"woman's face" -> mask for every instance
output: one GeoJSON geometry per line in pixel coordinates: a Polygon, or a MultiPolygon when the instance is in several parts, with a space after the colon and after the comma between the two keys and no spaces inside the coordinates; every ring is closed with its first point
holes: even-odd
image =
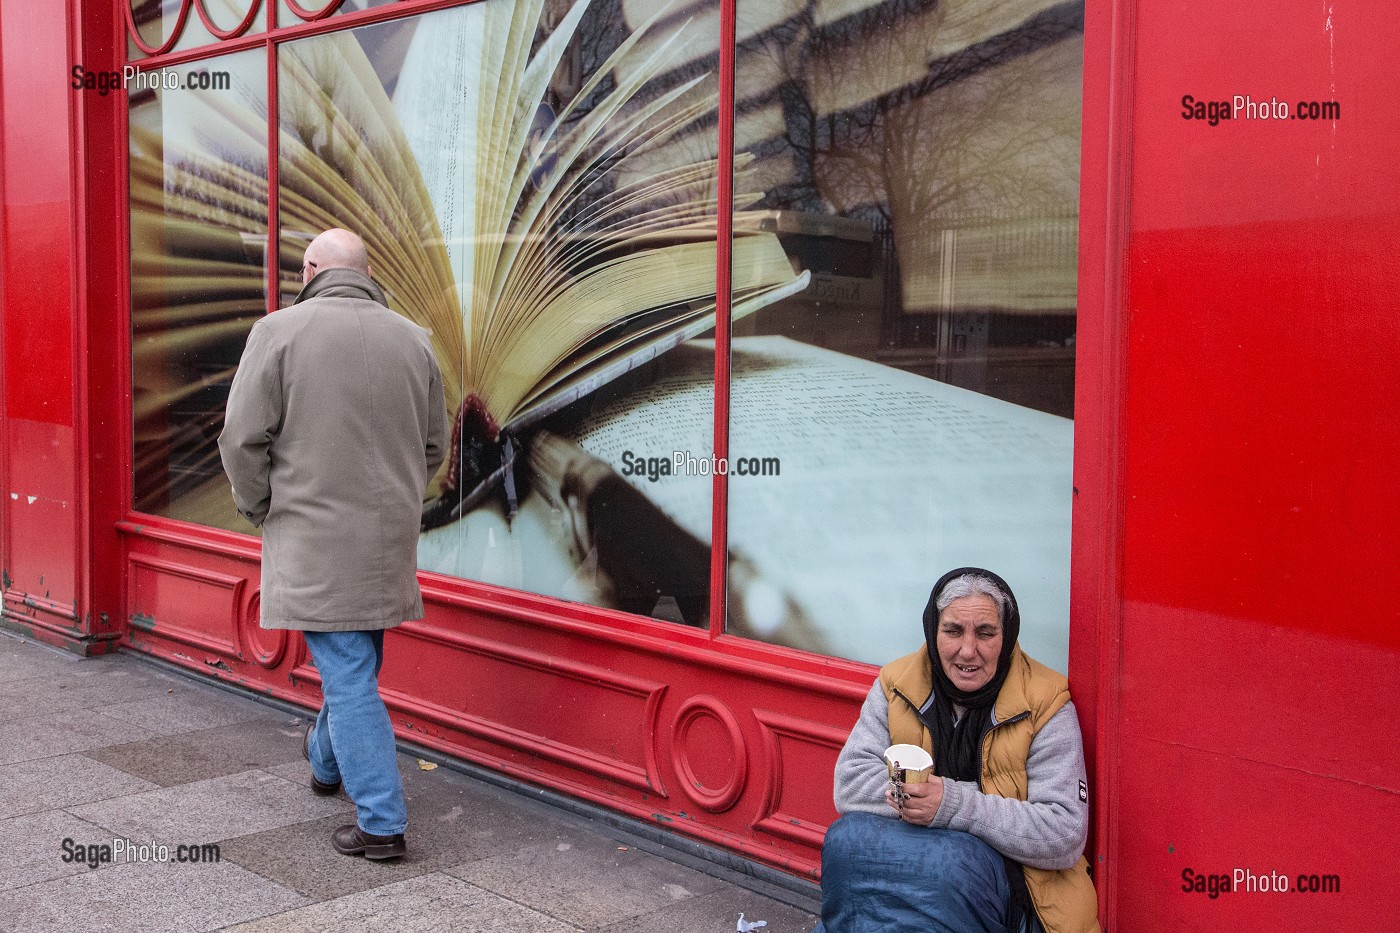
{"type": "Polygon", "coordinates": [[[990,597],[980,593],[955,599],[940,612],[936,648],[945,674],[956,688],[964,692],[972,692],[986,685],[994,676],[1003,641],[1002,629],[996,602],[990,597]]]}

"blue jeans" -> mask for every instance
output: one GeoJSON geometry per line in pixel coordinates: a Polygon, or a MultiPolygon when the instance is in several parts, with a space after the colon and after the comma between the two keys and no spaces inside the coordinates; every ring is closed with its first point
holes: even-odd
{"type": "Polygon", "coordinates": [[[378,692],[378,675],[383,659],[383,630],[303,633],[322,680],[323,703],[311,733],[308,749],[312,773],[321,783],[343,782],[346,792],[356,805],[358,826],[373,835],[391,835],[405,832],[407,815],[393,732],[387,710],[378,692]]]}
{"type": "Polygon", "coordinates": [[[855,812],[839,818],[827,832],[822,851],[822,920],[813,933],[864,933],[887,930],[945,931],[949,933],[1005,933],[1010,889],[1001,855],[985,842],[965,832],[914,826],[893,819],[855,812]]]}

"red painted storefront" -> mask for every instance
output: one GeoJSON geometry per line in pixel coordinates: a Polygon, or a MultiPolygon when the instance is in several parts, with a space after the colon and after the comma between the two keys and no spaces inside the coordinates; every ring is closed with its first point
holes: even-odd
{"type": "MultiPolygon", "coordinates": [[[[1106,929],[1400,929],[1400,687],[1400,483],[1400,387],[1394,235],[1400,232],[1400,125],[1387,53],[1400,43],[1400,23],[1380,0],[1308,6],[1088,2],[1085,16],[1069,675],[1086,740],[1097,805],[1090,851],[1106,929]],[[1187,120],[1181,99],[1230,100],[1339,101],[1338,120],[1187,120]],[[1191,893],[1184,872],[1338,876],[1339,893],[1191,893]]],[[[312,708],[318,682],[299,637],[258,629],[258,540],[133,511],[125,97],[74,92],[71,68],[118,69],[126,59],[122,2],[0,3],[2,410],[0,537],[6,627],[79,653],[140,650],[203,675],[312,708]]],[[[832,818],[830,770],[875,668],[726,635],[722,610],[705,629],[671,627],[634,616],[424,572],[427,617],[392,634],[382,684],[396,728],[405,739],[812,878],[823,831],[832,818]]],[[[328,27],[309,14],[305,23],[224,40],[251,49],[328,27]]],[[[409,1],[343,15],[348,23],[453,4],[409,1]]],[[[726,484],[715,481],[715,513],[722,534],[726,484]]],[[[715,559],[714,606],[723,606],[722,556],[715,559]]],[[[172,65],[198,57],[197,49],[160,59],[172,65]]]]}

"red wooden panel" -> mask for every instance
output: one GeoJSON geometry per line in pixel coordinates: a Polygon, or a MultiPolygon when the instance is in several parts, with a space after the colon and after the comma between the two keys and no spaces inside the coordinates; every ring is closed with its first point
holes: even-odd
{"type": "Polygon", "coordinates": [[[518,753],[507,756],[517,763],[531,763],[538,759],[578,769],[642,790],[664,795],[650,741],[664,684],[577,660],[574,656],[549,653],[515,644],[437,629],[423,623],[407,622],[387,638],[381,684],[386,695],[408,720],[422,719],[484,739],[518,753]]]}
{"type": "MultiPolygon", "coordinates": [[[[72,426],[12,417],[5,426],[4,441],[7,445],[9,474],[0,507],[4,511],[6,544],[4,588],[8,591],[65,605],[71,614],[77,602],[77,560],[76,525],[79,508],[74,472],[74,434],[72,426]]],[[[25,369],[7,360],[6,371],[24,373],[25,369]]],[[[5,321],[9,322],[11,309],[6,309],[5,321]]]]}
{"type": "Polygon", "coordinates": [[[1393,582],[1400,577],[1400,490],[1393,478],[1400,445],[1399,299],[1393,286],[1400,186],[1400,116],[1389,102],[1384,57],[1400,37],[1392,7],[1377,0],[1335,6],[1233,7],[1195,1],[1171,5],[1138,4],[1132,94],[1132,232],[1126,244],[1128,286],[1123,433],[1121,656],[1117,657],[1121,707],[1116,732],[1111,899],[1121,929],[1173,926],[1206,929],[1381,929],[1395,926],[1399,752],[1390,727],[1400,713],[1400,612],[1393,582]],[[1180,891],[1184,867],[1209,872],[1240,869],[1340,874],[1340,894],[1201,895],[1180,891]],[[1184,119],[1181,100],[1186,93],[1205,100],[1339,101],[1337,121],[1184,119]]]}
{"type": "Polygon", "coordinates": [[[132,554],[129,558],[129,614],[132,624],[197,649],[229,657],[239,657],[239,619],[242,612],[242,597],[245,581],[242,577],[214,572],[192,564],[132,554]]]}
{"type": "Polygon", "coordinates": [[[1400,352],[1400,296],[1389,284],[1400,219],[1393,216],[1136,233],[1132,245],[1134,322],[1130,366],[1128,457],[1134,477],[1127,524],[1147,532],[1134,537],[1131,554],[1154,571],[1133,577],[1127,596],[1141,600],[1261,618],[1328,637],[1345,636],[1400,649],[1400,612],[1391,583],[1400,572],[1400,489],[1387,466],[1400,458],[1400,418],[1394,360],[1400,352]]]}
{"type": "MultiPolygon", "coordinates": [[[[73,310],[71,302],[74,265],[70,181],[67,171],[45,169],[69,167],[72,156],[67,119],[72,92],[64,75],[68,39],[65,18],[33,4],[7,2],[3,10],[4,110],[4,254],[6,293],[4,348],[6,356],[8,417],[37,423],[73,427],[73,310]]],[[[58,465],[55,483],[71,473],[71,436],[63,449],[42,448],[20,453],[58,465]]]]}
{"type": "Polygon", "coordinates": [[[1400,36],[1393,6],[1384,0],[1354,0],[1345,4],[1270,4],[1258,1],[1228,6],[1193,0],[1166,5],[1139,1],[1136,5],[1136,68],[1117,79],[1133,91],[1133,220],[1135,229],[1176,229],[1317,217],[1377,216],[1391,213],[1400,195],[1400,178],[1394,170],[1393,150],[1400,133],[1400,114],[1394,106],[1385,61],[1400,36]],[[1257,101],[1337,100],[1341,105],[1340,121],[1232,120],[1216,124],[1182,118],[1181,97],[1189,94],[1200,100],[1230,100],[1237,94],[1257,101]]]}
{"type": "Polygon", "coordinates": [[[830,794],[823,801],[803,791],[814,784],[829,791],[829,776],[834,770],[835,761],[849,733],[849,728],[840,728],[773,710],[755,710],[755,715],[763,727],[764,746],[768,759],[768,786],[760,817],[754,824],[754,829],[786,839],[819,847],[824,837],[826,827],[838,817],[830,794]]]}
{"type": "MultiPolygon", "coordinates": [[[[1248,617],[1133,603],[1125,609],[1121,730],[1124,735],[1158,740],[1244,760],[1269,763],[1310,774],[1316,783],[1309,796],[1323,796],[1332,782],[1346,782],[1400,795],[1400,742],[1394,740],[1394,722],[1400,706],[1392,688],[1400,674],[1400,664],[1393,650],[1351,638],[1321,639],[1314,633],[1248,617]],[[1169,700],[1162,692],[1170,683],[1169,700]]],[[[1350,817],[1363,839],[1372,820],[1359,812],[1350,817]]]]}
{"type": "Polygon", "coordinates": [[[1400,824],[1400,795],[1345,781],[1322,781],[1305,771],[1184,746],[1152,737],[1128,736],[1122,744],[1125,762],[1119,819],[1128,830],[1120,839],[1117,930],[1400,930],[1400,905],[1395,868],[1400,862],[1400,846],[1393,829],[1400,824]],[[1256,878],[1275,873],[1288,879],[1288,892],[1237,890],[1210,898],[1209,881],[1204,892],[1182,890],[1198,874],[1233,874],[1237,869],[1250,871],[1256,878]],[[1298,891],[1297,875],[1337,875],[1340,889],[1332,894],[1298,891]]]}
{"type": "Polygon", "coordinates": [[[671,729],[671,764],[679,779],[677,783],[684,796],[697,806],[711,813],[720,813],[731,809],[744,793],[749,770],[748,746],[736,714],[726,703],[712,696],[701,695],[689,698],[676,712],[671,729]]]}

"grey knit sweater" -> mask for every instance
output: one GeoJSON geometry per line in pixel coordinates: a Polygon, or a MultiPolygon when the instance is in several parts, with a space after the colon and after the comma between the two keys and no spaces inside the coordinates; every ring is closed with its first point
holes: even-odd
{"type": "MultiPolygon", "coordinates": [[[[944,794],[932,826],[969,832],[1005,855],[1025,865],[1049,870],[1071,868],[1083,852],[1090,818],[1082,740],[1072,701],[1057,712],[1033,739],[1027,761],[1028,801],[1022,801],[982,793],[976,783],[943,779],[944,794]]],[[[866,699],[859,717],[836,763],[833,800],[839,813],[864,812],[895,819],[897,815],[883,799],[890,778],[882,755],[890,743],[887,700],[877,679],[866,699]]]]}

